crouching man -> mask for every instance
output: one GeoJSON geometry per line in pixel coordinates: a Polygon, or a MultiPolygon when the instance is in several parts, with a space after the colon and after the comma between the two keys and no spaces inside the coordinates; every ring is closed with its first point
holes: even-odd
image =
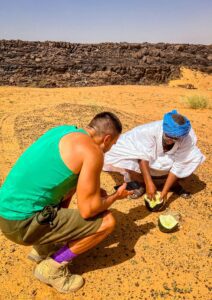
{"type": "Polygon", "coordinates": [[[118,172],[123,174],[125,182],[136,180],[144,185],[137,189],[131,197],[136,198],[141,196],[146,191],[148,198],[155,198],[157,188],[155,183],[162,184],[161,198],[165,200],[169,191],[172,190],[187,199],[190,195],[189,192],[185,191],[178,182],[178,179],[185,178],[192,174],[195,170],[205,159],[203,155],[196,145],[197,141],[196,135],[191,127],[190,121],[185,117],[181,115],[175,110],[165,114],[163,120],[153,122],[139,126],[121,135],[117,142],[105,156],[104,169],[106,171],[118,172]]]}
{"type": "Polygon", "coordinates": [[[34,275],[40,280],[52,286],[64,294],[81,288],[84,282],[82,276],[70,274],[67,264],[75,257],[95,246],[103,240],[114,230],[115,220],[112,213],[107,210],[116,200],[127,197],[130,193],[126,189],[126,184],[122,185],[115,193],[109,196],[106,194],[102,197],[100,186],[100,175],[103,164],[104,152],[108,151],[117,140],[122,130],[121,122],[115,115],[109,112],[104,112],[95,116],[88,126],[84,129],[69,125],[56,127],[48,131],[30,146],[21,156],[11,170],[0,190],[0,227],[4,235],[13,242],[23,245],[34,245],[31,257],[40,262],[35,269],[34,275]],[[63,208],[63,201],[69,195],[74,193],[76,187],[78,209],[63,208]],[[54,253],[53,245],[64,245],[54,253]]]}

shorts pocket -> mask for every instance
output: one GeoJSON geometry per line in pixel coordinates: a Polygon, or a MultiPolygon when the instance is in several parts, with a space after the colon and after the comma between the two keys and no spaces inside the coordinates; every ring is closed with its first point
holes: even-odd
{"type": "MultiPolygon", "coordinates": [[[[27,229],[23,229],[23,242],[28,245],[38,244],[36,243],[47,233],[51,231],[51,228],[49,223],[43,224],[42,225],[38,223],[35,216],[32,221],[29,225],[27,229]]],[[[21,230],[22,232],[22,229],[21,230]]]]}

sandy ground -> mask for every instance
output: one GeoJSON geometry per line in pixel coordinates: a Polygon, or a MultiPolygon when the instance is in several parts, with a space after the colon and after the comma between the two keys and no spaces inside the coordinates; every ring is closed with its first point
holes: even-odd
{"type": "MultiPolygon", "coordinates": [[[[83,275],[86,281],[85,286],[76,293],[68,295],[59,294],[52,288],[41,283],[34,278],[32,272],[34,264],[26,258],[30,248],[16,245],[0,235],[0,249],[1,253],[0,272],[0,299],[95,299],[166,299],[170,300],[179,299],[199,299],[210,300],[210,277],[211,263],[210,240],[210,222],[211,178],[211,136],[212,120],[211,109],[193,110],[186,107],[184,97],[190,95],[204,95],[210,100],[212,96],[211,88],[205,83],[199,85],[197,90],[190,90],[168,86],[149,87],[151,86],[115,86],[84,88],[45,89],[6,87],[0,87],[0,173],[2,182],[13,164],[26,147],[50,127],[60,124],[71,123],[84,126],[95,113],[105,110],[111,110],[117,113],[121,119],[126,130],[140,124],[161,119],[164,113],[174,108],[189,117],[199,139],[198,145],[207,158],[206,162],[184,184],[192,193],[192,198],[188,200],[169,194],[168,208],[180,213],[182,217],[181,227],[179,231],[171,234],[160,233],[157,223],[159,213],[149,213],[144,206],[143,196],[135,201],[126,199],[118,201],[112,206],[112,210],[117,220],[117,227],[113,234],[96,248],[78,257],[71,266],[72,271],[83,275]]],[[[102,173],[102,187],[106,188],[108,193],[113,192],[114,180],[110,175],[102,173]]],[[[76,199],[72,205],[76,207],[76,199]]]]}

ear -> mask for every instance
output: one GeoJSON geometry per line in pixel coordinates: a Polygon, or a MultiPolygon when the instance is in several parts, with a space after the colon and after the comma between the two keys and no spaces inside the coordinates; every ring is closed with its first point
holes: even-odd
{"type": "Polygon", "coordinates": [[[103,139],[104,144],[107,144],[111,142],[112,140],[112,136],[108,134],[104,136],[104,141],[103,139]]]}

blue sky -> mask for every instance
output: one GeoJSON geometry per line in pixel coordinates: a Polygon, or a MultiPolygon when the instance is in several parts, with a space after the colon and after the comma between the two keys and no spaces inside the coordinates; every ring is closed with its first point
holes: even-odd
{"type": "Polygon", "coordinates": [[[0,0],[0,39],[41,40],[39,41],[49,40],[85,43],[114,42],[154,42],[189,43],[212,44],[212,0],[126,0],[74,0],[0,0]]]}

